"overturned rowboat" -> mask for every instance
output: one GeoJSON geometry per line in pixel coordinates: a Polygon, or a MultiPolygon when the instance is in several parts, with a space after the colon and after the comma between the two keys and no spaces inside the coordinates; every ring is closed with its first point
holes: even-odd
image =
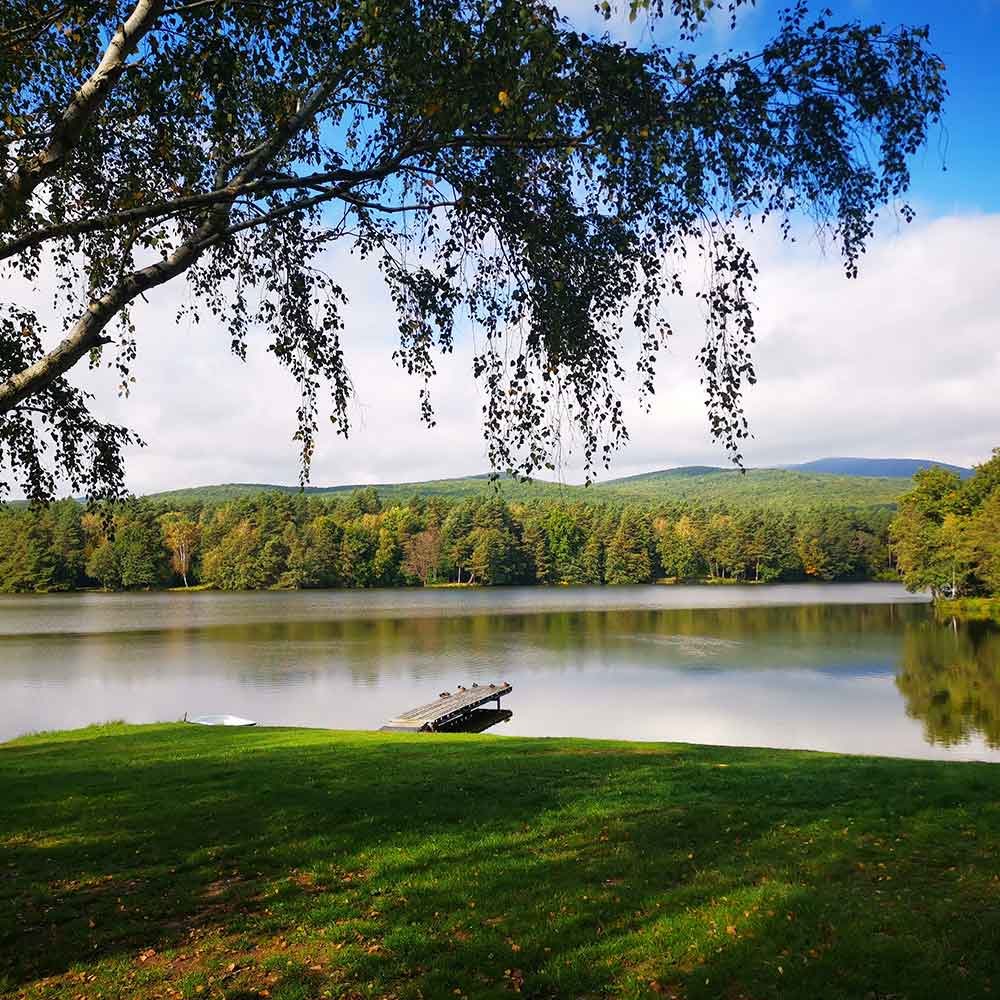
{"type": "Polygon", "coordinates": [[[382,727],[382,731],[411,732],[433,732],[451,729],[459,721],[469,716],[479,707],[493,701],[499,711],[501,697],[513,691],[511,685],[505,682],[501,684],[475,685],[468,688],[459,685],[455,693],[444,691],[435,701],[403,713],[389,721],[382,727]]]}
{"type": "Polygon", "coordinates": [[[214,726],[246,727],[255,726],[257,723],[253,720],[247,719],[233,715],[225,714],[210,714],[193,717],[189,719],[186,715],[184,721],[197,725],[214,726]]]}

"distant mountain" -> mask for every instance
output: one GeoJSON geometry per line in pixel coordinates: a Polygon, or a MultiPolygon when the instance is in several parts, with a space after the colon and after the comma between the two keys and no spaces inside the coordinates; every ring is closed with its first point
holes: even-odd
{"type": "MultiPolygon", "coordinates": [[[[308,486],[301,488],[296,485],[241,483],[220,484],[183,488],[148,495],[152,499],[181,503],[194,502],[219,502],[269,492],[296,494],[300,491],[309,496],[317,496],[347,493],[362,489],[374,488],[381,496],[407,497],[417,494],[425,496],[440,495],[452,497],[481,494],[487,487],[490,477],[487,472],[460,478],[414,482],[370,484],[345,484],[330,486],[308,486]]],[[[523,484],[509,483],[505,476],[505,490],[510,487],[515,488],[523,484]]],[[[524,484],[529,489],[535,484],[524,484]]]]}
{"type": "Polygon", "coordinates": [[[910,479],[917,471],[936,466],[958,474],[962,478],[967,478],[973,474],[971,469],[932,460],[919,459],[836,457],[832,457],[799,464],[780,465],[775,468],[799,472],[869,477],[882,477],[910,479]]]}
{"type": "MultiPolygon", "coordinates": [[[[736,507],[766,506],[787,509],[814,507],[865,508],[893,508],[899,495],[908,488],[908,482],[900,477],[835,475],[780,469],[750,469],[743,475],[737,470],[703,466],[690,466],[652,472],[598,483],[589,487],[538,480],[522,482],[505,478],[499,486],[505,500],[525,502],[543,499],[613,504],[633,502],[710,504],[720,502],[736,507]]],[[[391,484],[371,484],[385,501],[404,501],[415,494],[453,498],[481,496],[495,488],[487,482],[488,476],[481,474],[462,478],[391,484]]],[[[258,484],[221,484],[154,494],[151,499],[178,506],[194,503],[215,503],[270,491],[297,493],[299,487],[258,484]]],[[[305,491],[309,496],[341,494],[363,487],[350,485],[308,487],[305,491]]]]}
{"type": "Polygon", "coordinates": [[[685,466],[659,470],[608,480],[603,486],[611,486],[636,482],[669,478],[694,477],[720,473],[738,472],[738,469],[704,466],[685,466]]]}

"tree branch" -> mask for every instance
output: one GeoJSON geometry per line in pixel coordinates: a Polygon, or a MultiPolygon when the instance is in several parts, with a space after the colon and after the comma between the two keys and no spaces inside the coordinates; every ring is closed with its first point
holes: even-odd
{"type": "Polygon", "coordinates": [[[10,411],[24,400],[62,375],[90,351],[111,341],[103,331],[119,310],[143,292],[166,282],[191,266],[200,254],[199,244],[219,222],[211,217],[205,221],[195,236],[183,243],[168,257],[133,273],[100,298],[91,302],[83,315],[73,325],[67,337],[53,350],[0,385],[0,414],[10,411]]]}
{"type": "MultiPolygon", "coordinates": [[[[0,414],[7,413],[24,400],[62,375],[92,350],[110,341],[103,332],[116,314],[141,294],[170,280],[191,267],[206,249],[229,233],[228,221],[232,205],[237,196],[233,190],[256,180],[291,139],[311,122],[324,103],[352,71],[346,68],[315,88],[296,113],[281,123],[270,138],[258,146],[244,167],[225,190],[225,197],[209,208],[196,232],[166,258],[134,272],[98,299],[90,302],[85,313],[73,325],[68,336],[53,350],[0,385],[0,414]]],[[[159,7],[163,0],[148,0],[159,7]]]]}
{"type": "MultiPolygon", "coordinates": [[[[245,168],[233,181],[209,191],[106,214],[98,217],[53,225],[34,231],[0,246],[0,262],[49,241],[109,230],[128,223],[156,218],[167,219],[189,209],[203,208],[222,203],[231,203],[239,197],[302,188],[312,188],[332,182],[349,182],[350,186],[383,179],[396,170],[402,169],[407,158],[447,148],[499,146],[505,147],[517,144],[525,148],[548,149],[571,145],[582,148],[593,133],[578,135],[553,136],[542,139],[528,140],[508,135],[481,136],[473,135],[413,145],[397,155],[389,165],[366,170],[351,170],[341,169],[300,176],[274,177],[240,181],[252,168],[245,168]]],[[[244,161],[257,162],[261,157],[273,159],[273,152],[269,152],[273,139],[269,139],[253,149],[228,161],[230,167],[244,161]]],[[[439,177],[433,170],[421,171],[439,177]]],[[[406,168],[420,172],[419,167],[406,168]]]]}
{"type": "Polygon", "coordinates": [[[152,28],[163,6],[163,0],[138,0],[136,7],[125,23],[119,26],[97,68],[76,93],[53,130],[46,148],[21,164],[0,189],[0,227],[4,227],[21,214],[37,186],[61,168],[78,142],[89,121],[100,108],[125,68],[128,56],[132,54],[145,34],[152,28]]]}
{"type": "MultiPolygon", "coordinates": [[[[207,208],[220,203],[230,203],[240,197],[301,188],[314,188],[318,185],[346,180],[352,185],[383,179],[389,171],[382,168],[376,170],[353,171],[349,170],[335,170],[297,177],[264,178],[244,183],[231,182],[210,191],[110,213],[99,217],[58,224],[34,231],[0,246],[0,262],[52,240],[110,230],[126,224],[158,218],[164,220],[190,209],[207,208]]],[[[391,169],[397,169],[403,165],[400,159],[391,169]]],[[[265,144],[256,148],[261,151],[265,144]]]]}

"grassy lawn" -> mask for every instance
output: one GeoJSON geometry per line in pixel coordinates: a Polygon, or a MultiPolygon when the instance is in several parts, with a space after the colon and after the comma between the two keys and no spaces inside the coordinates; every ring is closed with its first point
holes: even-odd
{"type": "Polygon", "coordinates": [[[111,726],[24,739],[0,747],[0,995],[7,997],[403,998],[530,997],[825,998],[972,998],[1000,993],[1000,770],[988,765],[915,762],[675,745],[461,736],[407,736],[299,730],[220,730],[165,724],[148,727],[111,726]]]}

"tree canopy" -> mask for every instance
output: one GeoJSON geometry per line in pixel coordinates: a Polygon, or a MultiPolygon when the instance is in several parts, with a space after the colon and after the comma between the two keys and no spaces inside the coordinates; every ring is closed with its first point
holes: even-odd
{"type": "Polygon", "coordinates": [[[892,537],[899,567],[905,584],[911,590],[931,590],[935,597],[961,598],[966,597],[1000,596],[1000,448],[996,448],[989,459],[976,466],[972,477],[962,482],[956,474],[941,468],[930,468],[915,474],[913,489],[900,498],[899,513],[892,525],[892,537]]]}
{"type": "Polygon", "coordinates": [[[809,580],[895,579],[888,546],[889,510],[734,508],[723,503],[599,504],[552,500],[510,501],[494,495],[459,499],[416,495],[405,501],[391,501],[368,488],[332,497],[271,493],[225,502],[178,506],[148,498],[108,505],[109,518],[68,499],[49,505],[7,505],[0,509],[0,592],[47,592],[92,587],[129,590],[193,584],[225,590],[395,587],[452,583],[481,585],[554,585],[648,584],[662,579],[761,582],[809,580]]]}
{"type": "Polygon", "coordinates": [[[853,276],[881,206],[905,196],[909,161],[942,109],[946,86],[926,28],[840,23],[799,3],[780,14],[772,37],[758,52],[722,51],[705,57],[697,40],[713,5],[706,0],[632,1],[631,15],[649,18],[653,41],[640,47],[578,31],[553,7],[534,0],[366,0],[345,5],[329,0],[12,0],[0,9],[0,271],[6,283],[0,313],[0,488],[0,496],[16,486],[32,499],[50,499],[61,480],[96,497],[124,492],[123,448],[136,439],[127,428],[103,423],[69,373],[82,360],[116,365],[127,393],[141,346],[141,300],[169,281],[186,282],[182,313],[216,316],[229,331],[235,356],[244,357],[250,331],[267,331],[271,352],[301,386],[297,437],[306,478],[321,414],[346,435],[351,384],[342,348],[348,290],[324,268],[324,251],[343,243],[380,270],[393,300],[400,341],[394,360],[419,379],[422,418],[434,421],[429,385],[438,352],[450,351],[460,317],[480,331],[473,371],[484,387],[483,424],[492,468],[527,474],[553,461],[564,426],[573,427],[588,471],[600,467],[627,436],[620,397],[625,333],[636,331],[640,392],[650,400],[658,351],[670,333],[668,299],[685,291],[685,257],[705,259],[703,381],[711,430],[737,460],[747,429],[741,393],[756,378],[751,357],[755,263],[745,240],[749,227],[773,215],[787,228],[800,212],[828,231],[853,276]],[[56,319],[38,305],[41,288],[52,292],[56,319]]]}

